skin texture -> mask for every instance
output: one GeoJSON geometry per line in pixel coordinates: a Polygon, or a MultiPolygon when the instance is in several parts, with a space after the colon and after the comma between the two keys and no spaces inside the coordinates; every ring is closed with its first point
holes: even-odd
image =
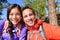
{"type": "Polygon", "coordinates": [[[35,18],[33,13],[31,9],[25,9],[24,11],[23,9],[22,16],[23,14],[23,19],[25,23],[26,24],[31,27],[34,25],[35,18]]]}
{"type": "Polygon", "coordinates": [[[9,17],[10,21],[14,24],[12,25],[17,25],[20,20],[21,20],[20,11],[19,12],[18,7],[17,9],[16,7],[12,9],[9,15],[9,17]]]}

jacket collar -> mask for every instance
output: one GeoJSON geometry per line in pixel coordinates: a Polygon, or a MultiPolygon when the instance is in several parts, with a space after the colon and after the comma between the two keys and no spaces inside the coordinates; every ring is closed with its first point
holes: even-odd
{"type": "Polygon", "coordinates": [[[39,26],[43,23],[43,20],[39,19],[35,19],[34,26],[30,27],[27,25],[26,26],[28,31],[33,30],[38,30],[39,26]]]}

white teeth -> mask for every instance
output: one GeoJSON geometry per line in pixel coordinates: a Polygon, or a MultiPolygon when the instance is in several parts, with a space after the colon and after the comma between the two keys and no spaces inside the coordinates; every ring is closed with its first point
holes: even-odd
{"type": "Polygon", "coordinates": [[[13,20],[13,22],[16,22],[16,20],[13,20]]]}
{"type": "Polygon", "coordinates": [[[32,20],[28,20],[29,23],[32,23],[34,21],[32,20]]]}

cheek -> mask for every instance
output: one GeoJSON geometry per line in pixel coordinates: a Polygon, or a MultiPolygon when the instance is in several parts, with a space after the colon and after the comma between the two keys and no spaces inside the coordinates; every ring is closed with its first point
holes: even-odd
{"type": "Polygon", "coordinates": [[[34,15],[30,17],[33,19],[35,19],[34,15]]]}
{"type": "Polygon", "coordinates": [[[20,15],[19,17],[18,15],[17,19],[21,19],[20,15]]]}
{"type": "Polygon", "coordinates": [[[16,19],[21,19],[21,16],[17,15],[19,16],[16,16],[16,19]]]}
{"type": "Polygon", "coordinates": [[[18,15],[17,20],[19,20],[20,22],[21,19],[20,15],[19,17],[18,15]]]}
{"type": "Polygon", "coordinates": [[[22,19],[25,21],[23,22],[26,22],[26,18],[22,19]]]}
{"type": "Polygon", "coordinates": [[[23,18],[23,20],[26,24],[27,19],[28,18],[23,18]]]}

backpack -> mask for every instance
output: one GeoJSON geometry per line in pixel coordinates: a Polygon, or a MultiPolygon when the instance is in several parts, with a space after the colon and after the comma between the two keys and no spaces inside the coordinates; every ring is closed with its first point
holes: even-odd
{"type": "Polygon", "coordinates": [[[45,37],[43,26],[41,25],[40,24],[39,31],[44,40],[46,40],[46,35],[45,37]]]}
{"type": "MultiPolygon", "coordinates": [[[[38,40],[38,33],[40,33],[40,34],[43,39],[43,40],[47,40],[46,39],[44,32],[42,25],[40,25],[38,31],[36,33],[36,40],[38,40]]],[[[31,35],[34,34],[34,31],[29,32],[27,29],[28,32],[26,33],[28,34],[27,37],[28,39],[26,40],[31,40],[31,35]]]]}

